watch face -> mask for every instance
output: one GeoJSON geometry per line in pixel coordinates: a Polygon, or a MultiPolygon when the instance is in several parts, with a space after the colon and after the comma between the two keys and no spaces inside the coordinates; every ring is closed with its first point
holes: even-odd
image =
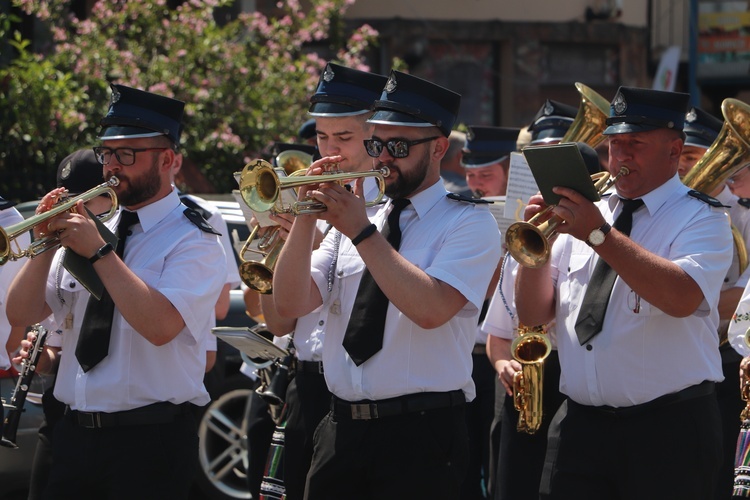
{"type": "Polygon", "coordinates": [[[597,246],[603,243],[605,239],[605,234],[599,229],[594,229],[590,234],[588,238],[589,243],[593,246],[597,246]]]}

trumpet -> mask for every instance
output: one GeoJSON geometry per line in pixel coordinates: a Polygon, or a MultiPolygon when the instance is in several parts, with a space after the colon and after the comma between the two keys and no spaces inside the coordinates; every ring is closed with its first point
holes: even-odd
{"type": "MultiPolygon", "coordinates": [[[[389,169],[385,167],[365,172],[326,172],[320,175],[285,177],[280,177],[266,160],[259,159],[251,162],[244,167],[240,179],[240,192],[244,202],[254,211],[261,212],[273,210],[276,205],[282,189],[297,188],[302,186],[330,182],[342,182],[352,179],[371,177],[375,177],[378,182],[379,192],[375,199],[366,202],[366,206],[374,206],[383,199],[385,188],[385,179],[390,173],[389,169]]],[[[291,207],[279,209],[297,215],[325,212],[325,205],[314,200],[302,200],[294,203],[291,207]]]]}
{"type": "Polygon", "coordinates": [[[551,344],[544,330],[543,326],[530,328],[519,325],[519,336],[514,339],[511,344],[511,352],[513,356],[522,366],[522,371],[515,373],[513,379],[513,387],[514,407],[519,413],[516,431],[534,434],[541,426],[543,414],[543,384],[544,362],[551,351],[551,344]]]}
{"type": "Polygon", "coordinates": [[[262,294],[268,294],[272,293],[273,270],[282,248],[284,241],[279,235],[280,226],[269,226],[262,228],[256,225],[240,251],[240,258],[242,262],[239,267],[239,273],[242,280],[248,287],[262,294]],[[261,260],[245,260],[244,255],[248,252],[258,253],[263,256],[261,260]],[[256,247],[252,249],[251,244],[257,240],[256,247]]]}
{"type": "Polygon", "coordinates": [[[19,236],[40,225],[48,223],[51,219],[65,212],[73,210],[78,201],[82,200],[86,202],[106,193],[112,198],[112,204],[109,211],[99,219],[105,222],[115,215],[118,203],[116,194],[113,188],[120,184],[118,179],[112,175],[109,180],[77,196],[58,203],[46,212],[32,216],[23,221],[5,228],[0,228],[0,266],[11,260],[18,260],[25,257],[32,258],[48,250],[56,248],[60,245],[59,237],[55,235],[46,235],[31,243],[27,249],[22,249],[17,245],[17,251],[11,250],[11,245],[19,236]]]}
{"type": "MultiPolygon", "coordinates": [[[[506,245],[510,253],[521,265],[531,268],[539,268],[548,261],[550,254],[550,245],[549,241],[556,233],[556,229],[564,219],[554,214],[545,221],[539,224],[539,220],[546,216],[556,206],[550,205],[535,215],[528,221],[521,221],[511,224],[506,233],[506,245]]],[[[629,174],[629,169],[623,165],[617,175],[613,177],[607,172],[600,172],[591,176],[595,188],[600,195],[604,193],[622,177],[629,174]]]]}

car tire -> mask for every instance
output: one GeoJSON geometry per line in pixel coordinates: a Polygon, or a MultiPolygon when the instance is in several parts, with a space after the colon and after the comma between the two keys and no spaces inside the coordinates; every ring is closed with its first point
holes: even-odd
{"type": "Polygon", "coordinates": [[[199,436],[198,471],[196,485],[203,494],[203,498],[213,500],[252,499],[251,495],[247,488],[246,470],[247,466],[247,427],[250,396],[253,390],[253,381],[240,374],[226,380],[222,394],[201,410],[199,417],[198,432],[199,436]]]}

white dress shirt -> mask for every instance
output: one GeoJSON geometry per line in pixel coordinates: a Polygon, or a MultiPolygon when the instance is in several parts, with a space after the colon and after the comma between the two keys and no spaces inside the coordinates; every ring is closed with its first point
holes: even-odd
{"type": "MultiPolygon", "coordinates": [[[[442,180],[411,198],[411,204],[404,209],[400,218],[402,237],[399,253],[429,275],[455,288],[469,301],[453,318],[439,327],[427,330],[416,325],[390,303],[387,315],[382,350],[358,367],[341,346],[365,264],[348,238],[341,239],[335,274],[336,286],[328,292],[328,276],[333,256],[333,237],[330,233],[312,257],[312,274],[323,299],[323,307],[329,308],[323,355],[327,385],[333,394],[347,401],[376,400],[427,391],[443,392],[462,389],[468,401],[474,399],[475,389],[471,376],[474,339],[479,314],[490,280],[501,254],[501,241],[497,223],[485,206],[448,199],[442,180]]],[[[371,221],[381,229],[393,204],[387,203],[379,209],[371,221]]]]}
{"type": "MultiPolygon", "coordinates": [[[[5,346],[10,334],[11,326],[7,318],[6,310],[7,292],[14,278],[24,264],[26,259],[21,259],[14,261],[9,259],[5,264],[0,267],[0,345],[5,346]]],[[[15,208],[11,207],[4,210],[0,210],[0,227],[7,228],[24,220],[23,217],[15,208]]],[[[15,250],[16,248],[27,249],[30,244],[30,238],[27,231],[17,237],[14,241],[10,243],[10,249],[15,250]]],[[[0,351],[0,369],[8,369],[10,366],[10,361],[8,353],[4,346],[0,351]]]]}
{"type": "MultiPolygon", "coordinates": [[[[551,261],[553,279],[556,284],[557,341],[562,370],[560,391],[583,405],[625,407],[644,403],[666,394],[673,393],[706,380],[719,381],[723,379],[717,336],[718,316],[717,306],[722,283],[731,262],[732,242],[727,216],[721,208],[716,208],[687,194],[689,190],[676,176],[643,197],[645,205],[634,213],[631,239],[645,249],[678,265],[697,283],[704,295],[704,301],[693,314],[684,318],[669,316],[639,297],[619,276],[614,285],[601,332],[586,345],[580,346],[575,330],[580,305],[598,257],[587,244],[568,235],[561,235],[553,246],[551,261]]],[[[598,203],[607,222],[612,223],[622,207],[615,195],[598,203]]]]}
{"type": "MultiPolygon", "coordinates": [[[[132,227],[125,250],[124,262],[137,276],[166,297],[182,316],[185,326],[175,339],[162,346],[155,346],[135,331],[115,309],[109,355],[89,372],[84,373],[74,354],[89,294],[79,289],[75,300],[64,287],[60,292],[65,300],[74,299],[73,326],[63,338],[63,348],[55,390],[56,398],[77,410],[114,412],[137,408],[157,402],[206,404],[210,400],[203,384],[205,364],[205,337],[209,334],[215,304],[226,277],[226,257],[216,235],[202,231],[185,217],[177,192],[173,190],[168,196],[138,210],[139,223],[132,227]]],[[[64,317],[66,312],[60,304],[54,263],[48,279],[46,299],[56,316],[64,317]]],[[[120,217],[115,217],[105,224],[111,229],[115,229],[120,217]]]]}

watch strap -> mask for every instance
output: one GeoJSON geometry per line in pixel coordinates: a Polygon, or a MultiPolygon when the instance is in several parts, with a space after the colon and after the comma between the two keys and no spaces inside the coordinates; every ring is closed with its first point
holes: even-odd
{"type": "Polygon", "coordinates": [[[97,251],[89,260],[90,263],[93,264],[103,257],[105,256],[114,250],[114,246],[109,241],[100,248],[97,251]]]}

